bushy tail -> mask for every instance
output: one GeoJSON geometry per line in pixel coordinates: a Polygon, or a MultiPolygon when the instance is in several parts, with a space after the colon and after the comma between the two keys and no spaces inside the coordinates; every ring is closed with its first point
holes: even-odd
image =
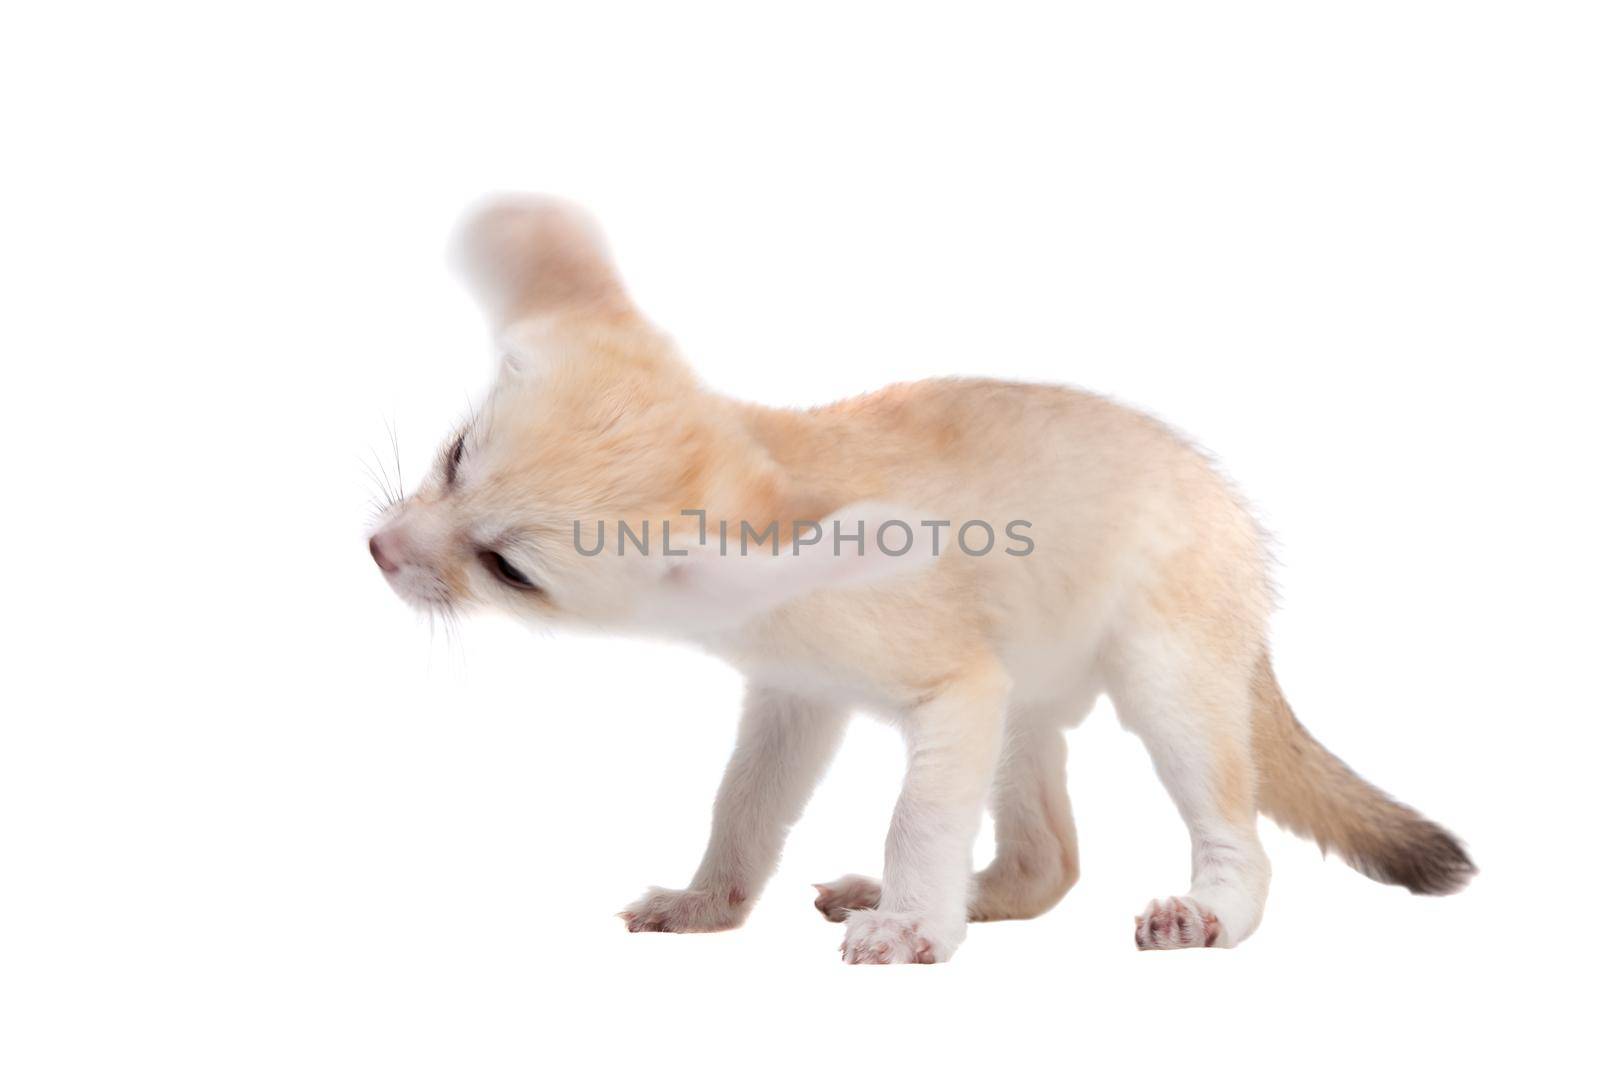
{"type": "Polygon", "coordinates": [[[1404,886],[1416,894],[1447,894],[1460,890],[1477,870],[1460,842],[1448,831],[1364,781],[1340,760],[1321,746],[1295,718],[1277,683],[1269,660],[1263,655],[1253,682],[1253,746],[1259,775],[1258,800],[1260,809],[1283,827],[1314,840],[1326,851],[1330,849],[1363,874],[1379,882],[1404,886]]]}

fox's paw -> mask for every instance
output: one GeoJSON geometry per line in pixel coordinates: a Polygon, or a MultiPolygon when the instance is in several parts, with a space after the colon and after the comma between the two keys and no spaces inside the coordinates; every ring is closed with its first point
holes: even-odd
{"type": "Polygon", "coordinates": [[[819,891],[814,906],[831,922],[844,922],[851,911],[873,909],[877,907],[880,899],[881,887],[877,880],[858,875],[846,875],[830,883],[818,883],[813,886],[819,891]]]}
{"type": "Polygon", "coordinates": [[[1217,943],[1221,930],[1218,919],[1192,899],[1184,897],[1172,897],[1162,901],[1152,900],[1143,913],[1135,918],[1135,942],[1140,950],[1210,947],[1217,943]]]}
{"type": "Polygon", "coordinates": [[[630,932],[712,932],[735,928],[742,924],[748,909],[744,896],[736,890],[724,893],[696,890],[671,890],[652,886],[647,893],[617,915],[625,921],[630,932]]]}
{"type": "Polygon", "coordinates": [[[915,915],[856,910],[846,918],[846,934],[841,949],[842,958],[848,964],[866,964],[935,963],[948,959],[953,948],[944,948],[926,931],[915,915]]]}

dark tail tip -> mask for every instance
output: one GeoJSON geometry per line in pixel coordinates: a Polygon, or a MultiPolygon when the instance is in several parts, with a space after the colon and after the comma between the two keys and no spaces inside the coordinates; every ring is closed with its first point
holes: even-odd
{"type": "Polygon", "coordinates": [[[1447,895],[1461,890],[1478,871],[1460,841],[1442,827],[1423,819],[1416,819],[1401,832],[1387,837],[1362,854],[1356,865],[1363,873],[1380,882],[1403,886],[1414,894],[1447,895]]]}

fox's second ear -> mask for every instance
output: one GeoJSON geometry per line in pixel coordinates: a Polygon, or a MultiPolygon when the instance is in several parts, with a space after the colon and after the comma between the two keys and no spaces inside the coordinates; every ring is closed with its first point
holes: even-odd
{"type": "Polygon", "coordinates": [[[597,224],[581,208],[556,198],[537,195],[503,195],[486,200],[466,217],[456,241],[456,256],[470,286],[498,333],[525,319],[562,312],[612,314],[632,311],[597,224]]]}
{"type": "Polygon", "coordinates": [[[658,619],[695,631],[731,627],[805,595],[825,589],[883,583],[933,565],[938,555],[915,513],[878,502],[857,502],[813,524],[776,555],[746,554],[735,544],[706,546],[664,569],[659,594],[650,605],[658,619]]]}

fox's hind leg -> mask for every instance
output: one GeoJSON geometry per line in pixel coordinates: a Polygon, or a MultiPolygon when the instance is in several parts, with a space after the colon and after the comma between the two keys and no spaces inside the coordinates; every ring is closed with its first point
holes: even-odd
{"type": "Polygon", "coordinates": [[[1156,769],[1190,831],[1192,844],[1192,884],[1186,896],[1154,900],[1136,920],[1135,937],[1139,949],[1234,946],[1255,930],[1263,911],[1271,868],[1257,834],[1255,771],[1252,759],[1250,677],[1247,658],[1227,655],[1203,642],[1155,634],[1123,645],[1112,673],[1112,697],[1123,723],[1145,742],[1156,769]]]}
{"type": "Polygon", "coordinates": [[[1033,918],[1051,909],[1076,882],[1079,871],[1076,833],[1065,781],[1066,746],[1057,718],[1030,713],[1035,709],[1015,708],[1008,722],[1006,745],[991,797],[995,826],[996,852],[993,861],[974,878],[968,911],[973,922],[1033,918]]]}

